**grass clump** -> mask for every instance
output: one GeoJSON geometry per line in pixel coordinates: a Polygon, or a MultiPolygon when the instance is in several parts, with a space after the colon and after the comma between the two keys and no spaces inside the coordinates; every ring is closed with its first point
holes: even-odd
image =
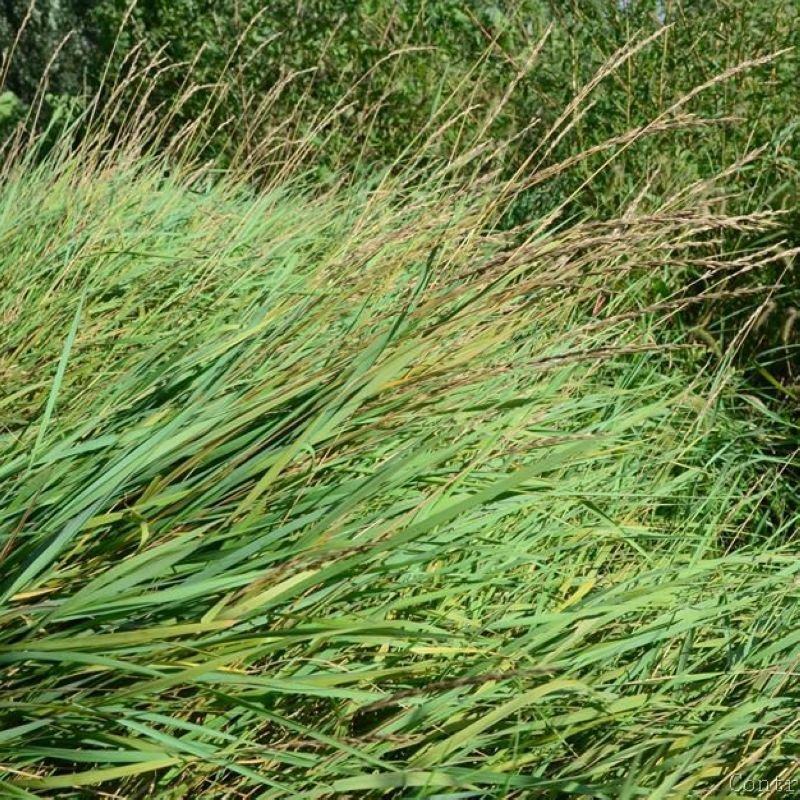
{"type": "Polygon", "coordinates": [[[688,193],[650,213],[564,226],[547,217],[504,232],[496,225],[514,188],[486,176],[464,186],[437,169],[421,180],[380,179],[310,195],[299,180],[281,179],[256,192],[239,179],[149,154],[87,149],[8,168],[0,196],[2,350],[0,354],[0,670],[0,791],[11,797],[403,797],[663,797],[714,794],[733,776],[791,776],[797,751],[795,661],[800,568],[792,544],[791,488],[771,451],[793,433],[740,385],[731,363],[667,324],[677,311],[719,291],[728,275],[779,257],[778,250],[717,255],[716,238],[770,226],[763,216],[726,217],[714,202],[688,193]],[[674,293],[654,289],[663,273],[674,293]]]}

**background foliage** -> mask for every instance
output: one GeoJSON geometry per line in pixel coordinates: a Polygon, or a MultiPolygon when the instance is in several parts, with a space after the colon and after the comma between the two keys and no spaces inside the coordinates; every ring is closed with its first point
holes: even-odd
{"type": "MultiPolygon", "coordinates": [[[[576,126],[575,137],[588,145],[652,119],[673,101],[702,82],[750,58],[800,45],[800,10],[792,0],[731,0],[615,3],[602,0],[483,2],[407,0],[400,3],[283,0],[267,4],[253,0],[238,0],[224,5],[196,0],[141,0],[131,8],[120,0],[39,2],[27,22],[6,86],[28,103],[57,44],[72,30],[50,70],[50,91],[57,95],[96,89],[109,57],[115,72],[138,43],[149,57],[158,54],[168,62],[192,62],[192,79],[207,86],[223,78],[231,84],[221,115],[245,126],[253,98],[266,93],[288,73],[307,74],[287,87],[274,113],[291,112],[300,102],[312,111],[327,110],[346,93],[353,106],[350,126],[328,147],[351,156],[365,147],[370,161],[391,159],[404,149],[447,90],[464,81],[475,93],[473,103],[491,103],[524,68],[525,57],[550,24],[553,30],[528,78],[519,81],[493,133],[517,134],[537,118],[543,121],[517,143],[518,156],[536,139],[538,130],[554,119],[608,57],[627,41],[669,25],[668,31],[600,86],[591,109],[576,126]],[[374,112],[375,125],[362,124],[374,112]]],[[[772,141],[784,161],[797,161],[794,109],[798,99],[798,55],[792,51],[769,65],[704,92],[692,109],[708,117],[738,115],[740,124],[726,126],[699,151],[682,140],[665,149],[658,143],[660,169],[680,155],[682,167],[707,172],[712,148],[718,165],[723,154],[741,155],[742,149],[772,141]]],[[[0,21],[4,50],[25,18],[26,0],[7,0],[0,21]]],[[[186,72],[176,69],[163,75],[152,101],[180,92],[186,72]]],[[[620,170],[606,178],[617,193],[634,191],[638,175],[620,170]]],[[[204,99],[201,94],[183,113],[195,115],[204,99]]],[[[595,187],[594,198],[607,197],[607,184],[595,187]]]]}

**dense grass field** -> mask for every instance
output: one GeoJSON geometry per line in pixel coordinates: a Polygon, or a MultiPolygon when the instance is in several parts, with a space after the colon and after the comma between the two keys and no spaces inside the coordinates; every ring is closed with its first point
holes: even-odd
{"type": "Polygon", "coordinates": [[[800,575],[785,465],[769,448],[792,434],[709,346],[671,325],[676,310],[713,292],[732,270],[754,269],[774,251],[715,256],[713,235],[770,224],[666,203],[658,214],[562,227],[542,220],[510,233],[491,232],[506,185],[455,187],[440,173],[414,185],[392,182],[312,196],[290,182],[262,192],[150,158],[87,151],[9,170],[0,197],[3,291],[2,496],[2,789],[8,797],[83,797],[90,786],[120,797],[342,797],[389,791],[408,797],[507,797],[543,793],[608,797],[667,797],[722,785],[733,775],[764,776],[792,770],[798,741],[795,669],[800,575]],[[653,273],[667,269],[677,290],[667,298],[653,295],[653,273]]]}
{"type": "MultiPolygon", "coordinates": [[[[593,89],[615,79],[647,44],[633,39],[553,120],[528,157],[493,128],[517,84],[502,89],[456,150],[443,147],[465,119],[454,94],[412,135],[398,128],[389,163],[370,164],[365,151],[319,166],[318,137],[344,138],[350,119],[335,106],[331,121],[291,138],[275,104],[259,111],[270,128],[256,149],[244,135],[220,156],[214,114],[183,120],[192,106],[148,107],[158,65],[103,90],[65,127],[28,117],[6,137],[0,173],[0,798],[158,798],[600,798],[604,800],[790,796],[800,784],[800,591],[798,458],[792,272],[797,254],[790,215],[766,202],[760,184],[781,171],[763,150],[701,170],[672,151],[662,170],[632,178],[633,152],[658,152],[660,136],[707,136],[703,159],[722,135],[717,121],[688,109],[692,99],[773,60],[771,55],[708,78],[673,109],[597,143],[573,135],[593,112],[593,89]],[[769,329],[757,382],[741,354],[769,329]],[[579,213],[583,191],[603,193],[600,209],[579,213]]],[[[785,205],[795,193],[787,167],[780,190],[785,205]]]]}

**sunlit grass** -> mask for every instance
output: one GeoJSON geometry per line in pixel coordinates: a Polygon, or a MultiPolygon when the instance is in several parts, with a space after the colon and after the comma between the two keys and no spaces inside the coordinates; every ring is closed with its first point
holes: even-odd
{"type": "Polygon", "coordinates": [[[770,215],[726,216],[724,190],[707,178],[669,197],[637,195],[611,220],[565,220],[570,198],[554,196],[548,213],[511,229],[508,210],[523,193],[598,155],[609,160],[646,136],[714,122],[684,112],[682,100],[651,123],[553,165],[546,158],[584,112],[593,88],[645,45],[635,42],[619,51],[572,103],[512,177],[502,169],[505,143],[479,136],[448,163],[429,145],[459,119],[457,94],[450,95],[404,155],[366,182],[343,170],[315,183],[311,139],[288,143],[282,126],[222,168],[202,161],[205,118],[175,134],[167,119],[129,103],[150,88],[147,70],[108,90],[106,117],[98,96],[74,127],[40,150],[35,126],[21,125],[6,147],[0,205],[0,795],[12,797],[469,797],[590,796],[606,798],[716,796],[733,776],[790,777],[798,747],[796,669],[800,564],[795,557],[796,489],[787,475],[796,432],[746,387],[726,351],[702,323],[682,331],[679,312],[734,294],[753,299],[744,331],[756,325],[770,294],[757,280],[761,267],[789,258],[783,243],[727,253],[725,243],[777,230],[770,215]]]}
{"type": "MultiPolygon", "coordinates": [[[[11,172],[0,194],[2,354],[1,447],[0,759],[6,796],[84,797],[97,786],[117,797],[344,797],[391,791],[402,797],[505,797],[560,793],[614,798],[682,796],[724,784],[731,772],[770,776],[787,769],[798,746],[795,668],[800,580],[780,464],[766,454],[771,439],[785,434],[757,399],[741,393],[734,370],[667,324],[715,230],[764,224],[675,207],[645,218],[493,233],[499,191],[488,181],[462,189],[441,179],[309,195],[291,181],[261,193],[154,160],[88,159],[79,153],[11,172]],[[666,299],[652,293],[654,270],[664,268],[676,292],[666,299]]],[[[706,292],[734,258],[706,273],[706,292]]]]}

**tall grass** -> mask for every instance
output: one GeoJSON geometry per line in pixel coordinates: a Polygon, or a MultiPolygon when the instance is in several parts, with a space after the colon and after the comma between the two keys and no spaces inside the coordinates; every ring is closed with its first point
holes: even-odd
{"type": "Polygon", "coordinates": [[[554,214],[502,232],[496,224],[531,174],[508,184],[490,170],[430,165],[311,193],[294,164],[255,190],[251,163],[221,175],[210,166],[114,136],[102,123],[100,133],[33,160],[18,139],[0,186],[0,454],[0,789],[7,797],[471,797],[592,796],[605,798],[717,796],[734,780],[793,776],[798,747],[796,670],[800,564],[796,558],[794,489],[771,450],[797,434],[743,387],[728,353],[670,323],[679,310],[724,293],[727,277],[785,257],[778,245],[752,252],[719,252],[722,234],[765,230],[769,216],[728,217],[705,181],[643,214],[632,203],[618,218],[565,225],[554,214]]]}

